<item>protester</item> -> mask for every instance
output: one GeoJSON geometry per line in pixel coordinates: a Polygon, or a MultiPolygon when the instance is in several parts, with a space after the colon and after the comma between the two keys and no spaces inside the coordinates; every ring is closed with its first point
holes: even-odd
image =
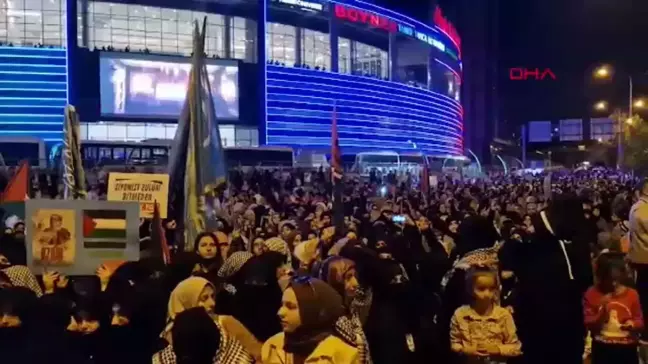
{"type": "Polygon", "coordinates": [[[626,286],[628,276],[622,256],[610,254],[602,254],[598,259],[596,274],[597,278],[597,283],[586,291],[584,298],[584,304],[585,324],[592,333],[593,338],[592,351],[592,364],[631,363],[637,363],[637,350],[638,338],[644,327],[644,323],[639,296],[636,290],[626,286]]]}
{"type": "MultiPolygon", "coordinates": [[[[99,264],[94,276],[67,276],[35,265],[28,259],[30,227],[12,212],[2,216],[5,228],[0,239],[0,349],[0,362],[18,359],[20,363],[125,364],[153,363],[224,364],[309,362],[358,364],[497,362],[540,364],[581,364],[586,347],[586,329],[591,332],[593,361],[605,363],[606,354],[634,360],[641,317],[633,311],[630,324],[621,329],[625,342],[609,342],[610,326],[599,325],[598,307],[615,306],[617,301],[637,309],[632,280],[620,279],[621,267],[602,263],[612,255],[622,263],[625,250],[638,276],[637,295],[646,293],[642,242],[646,183],[631,210],[635,180],[617,171],[568,171],[536,176],[494,175],[490,179],[464,182],[438,176],[437,184],[422,190],[415,172],[374,171],[369,179],[353,175],[343,179],[342,201],[332,199],[333,186],[326,171],[248,169],[232,171],[229,185],[206,197],[208,229],[186,244],[182,229],[185,224],[170,216],[160,224],[165,231],[153,230],[153,221],[141,221],[142,254],[140,261],[99,264]],[[169,258],[154,250],[165,237],[172,253],[169,258]]],[[[105,176],[89,178],[94,196],[105,196],[105,176]]],[[[59,188],[45,178],[41,193],[59,188]]]]}

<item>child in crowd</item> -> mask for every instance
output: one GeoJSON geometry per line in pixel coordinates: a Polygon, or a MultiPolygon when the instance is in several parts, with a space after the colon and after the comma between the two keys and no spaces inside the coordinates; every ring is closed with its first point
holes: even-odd
{"type": "Polygon", "coordinates": [[[516,328],[511,312],[497,304],[497,296],[499,292],[499,284],[497,278],[497,272],[486,268],[476,267],[471,270],[467,277],[467,285],[471,300],[470,305],[465,305],[457,309],[452,317],[450,331],[451,349],[463,357],[463,363],[486,363],[493,364],[506,362],[507,358],[521,355],[521,344],[516,333],[516,328]]]}
{"type": "Polygon", "coordinates": [[[599,364],[616,363],[621,364],[638,362],[637,354],[638,336],[644,325],[639,297],[636,290],[626,285],[627,277],[626,266],[622,256],[618,254],[608,253],[600,256],[597,261],[596,274],[597,281],[595,285],[589,288],[584,297],[584,317],[586,326],[592,333],[593,338],[591,359],[593,364],[599,364]]]}

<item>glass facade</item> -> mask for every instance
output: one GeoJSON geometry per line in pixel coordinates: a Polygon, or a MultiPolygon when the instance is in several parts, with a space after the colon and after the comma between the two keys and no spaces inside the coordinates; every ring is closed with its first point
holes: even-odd
{"type": "Polygon", "coordinates": [[[11,43],[15,45],[35,45],[40,44],[60,47],[65,46],[66,36],[66,6],[64,0],[0,0],[0,42],[5,43],[11,43]]]}
{"type": "Polygon", "coordinates": [[[303,29],[302,32],[301,46],[302,54],[302,62],[312,68],[320,67],[329,70],[331,69],[331,65],[330,38],[329,34],[307,29],[303,29]]]}
{"type": "MultiPolygon", "coordinates": [[[[137,142],[148,139],[173,139],[177,128],[177,124],[150,123],[132,122],[99,122],[97,123],[81,123],[80,128],[80,136],[82,140],[121,141],[137,142]]],[[[227,147],[236,146],[259,146],[258,130],[254,128],[229,125],[219,125],[222,144],[227,147]]]]}
{"type": "Polygon", "coordinates": [[[266,43],[267,59],[285,64],[287,66],[292,66],[297,62],[296,51],[296,44],[297,30],[295,26],[273,23],[267,24],[266,43]]]}
{"type": "Polygon", "coordinates": [[[385,51],[373,46],[357,42],[355,42],[355,47],[353,48],[352,61],[355,69],[355,73],[358,74],[373,76],[383,78],[389,77],[389,70],[388,53],[385,51]]]}
{"type": "Polygon", "coordinates": [[[564,120],[560,120],[560,141],[579,141],[583,140],[583,134],[582,119],[566,119],[564,120]]]}
{"type": "Polygon", "coordinates": [[[351,40],[344,38],[338,38],[338,71],[341,73],[351,73],[352,68],[351,65],[351,40]]]}
{"type": "Polygon", "coordinates": [[[119,50],[129,47],[132,51],[142,51],[146,49],[154,53],[161,53],[189,55],[192,49],[192,37],[195,20],[201,21],[207,16],[206,52],[211,56],[225,57],[224,29],[225,25],[224,16],[196,11],[182,10],[116,3],[94,2],[89,2],[87,11],[88,21],[88,48],[99,48],[111,46],[119,50]]]}

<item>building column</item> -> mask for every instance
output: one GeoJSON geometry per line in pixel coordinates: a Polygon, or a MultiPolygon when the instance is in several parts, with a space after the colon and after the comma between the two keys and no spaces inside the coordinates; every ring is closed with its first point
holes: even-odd
{"type": "Polygon", "coordinates": [[[67,93],[68,103],[74,105],[76,102],[76,92],[74,88],[76,76],[75,74],[79,68],[76,66],[78,55],[77,49],[78,49],[77,43],[78,33],[77,8],[78,10],[77,0],[66,0],[66,14],[72,14],[72,16],[67,16],[66,27],[67,36],[65,45],[66,49],[67,67],[67,93]]]}
{"type": "Polygon", "coordinates": [[[389,49],[388,53],[389,65],[389,79],[393,81],[398,81],[398,53],[397,44],[396,33],[389,33],[389,49]]]}
{"type": "Polygon", "coordinates": [[[256,20],[258,18],[256,30],[256,47],[258,58],[257,64],[259,73],[259,85],[263,86],[258,88],[259,112],[259,144],[263,145],[267,144],[267,135],[266,131],[267,125],[267,62],[266,43],[267,21],[267,0],[258,1],[257,13],[256,20]]]}
{"type": "Polygon", "coordinates": [[[356,53],[356,42],[352,40],[350,40],[350,59],[349,63],[350,69],[350,74],[355,74],[356,72],[356,64],[355,66],[356,61],[355,57],[356,53]]]}
{"type": "Polygon", "coordinates": [[[224,16],[224,57],[228,59],[234,58],[234,53],[232,47],[233,47],[232,42],[232,32],[233,20],[231,16],[224,16]]]}
{"type": "Polygon", "coordinates": [[[334,15],[334,12],[331,12],[329,22],[329,32],[330,54],[330,63],[331,67],[330,71],[335,72],[339,72],[339,49],[338,42],[339,28],[337,20],[334,15]]]}
{"type": "Polygon", "coordinates": [[[260,43],[265,44],[265,35],[263,40],[257,40],[257,23],[255,20],[247,19],[245,22],[246,26],[245,30],[246,34],[246,43],[245,45],[246,49],[245,54],[246,52],[245,61],[251,63],[260,62],[258,55],[261,54],[257,52],[257,44],[260,43]]]}
{"type": "MultiPolygon", "coordinates": [[[[299,65],[300,65],[304,63],[303,58],[302,41],[303,35],[303,29],[300,27],[296,27],[295,45],[294,50],[295,48],[295,63],[299,65]]],[[[291,67],[294,65],[285,64],[287,65],[285,66],[291,67]]]]}
{"type": "Polygon", "coordinates": [[[81,15],[82,33],[81,47],[89,48],[89,25],[88,20],[89,4],[89,0],[81,0],[80,3],[81,7],[80,12],[81,15]]]}

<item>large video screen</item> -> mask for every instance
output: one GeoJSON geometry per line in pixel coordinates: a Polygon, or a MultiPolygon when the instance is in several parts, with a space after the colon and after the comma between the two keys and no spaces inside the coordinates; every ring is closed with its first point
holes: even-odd
{"type": "MultiPolygon", "coordinates": [[[[146,55],[136,55],[125,53],[102,53],[100,60],[100,96],[102,116],[176,118],[180,115],[185,101],[191,66],[191,59],[146,55]]],[[[216,116],[221,119],[239,119],[239,100],[238,67],[236,61],[222,61],[208,60],[207,68],[216,116]]]]}

